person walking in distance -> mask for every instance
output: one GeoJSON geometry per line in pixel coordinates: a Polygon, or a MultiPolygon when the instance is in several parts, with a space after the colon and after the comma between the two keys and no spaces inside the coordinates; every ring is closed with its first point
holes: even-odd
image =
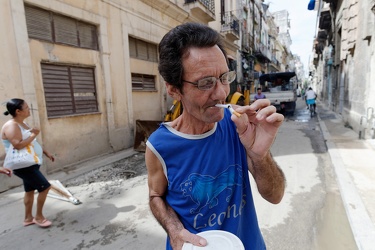
{"type": "Polygon", "coordinates": [[[249,173],[253,175],[259,192],[266,201],[276,204],[280,202],[284,194],[285,186],[285,178],[283,172],[272,157],[270,150],[279,128],[284,120],[283,115],[276,113],[276,108],[266,99],[261,99],[250,105],[242,106],[233,105],[233,115],[224,103],[230,91],[230,83],[235,80],[236,72],[229,70],[226,51],[220,34],[206,25],[194,23],[185,23],[172,29],[164,36],[159,45],[159,72],[165,81],[168,94],[182,103],[184,110],[180,116],[171,122],[164,122],[151,135],[146,143],[145,159],[148,172],[149,202],[152,213],[168,234],[166,249],[180,250],[186,242],[202,247],[207,245],[207,240],[196,234],[211,230],[223,230],[236,235],[242,242],[246,250],[264,250],[266,247],[259,227],[250,184],[249,173]]]}
{"type": "Polygon", "coordinates": [[[8,120],[2,127],[1,132],[2,142],[5,148],[6,153],[11,144],[16,149],[21,149],[33,143],[36,154],[37,153],[40,163],[28,167],[17,169],[13,169],[13,174],[17,176],[23,180],[23,182],[25,193],[24,197],[25,215],[23,223],[24,226],[28,226],[33,224],[37,224],[41,227],[49,227],[52,223],[43,216],[43,209],[46,198],[51,185],[43,175],[40,170],[40,165],[42,164],[43,154],[53,162],[54,158],[51,154],[41,147],[36,138],[40,131],[38,128],[30,128],[24,120],[30,116],[30,110],[28,104],[22,99],[15,98],[10,100],[6,103],[7,111],[4,112],[4,115],[11,115],[12,119],[8,120]],[[35,189],[39,192],[37,199],[36,213],[34,218],[32,211],[33,207],[35,189]]]}
{"type": "Polygon", "coordinates": [[[254,99],[256,100],[261,99],[266,99],[266,97],[262,92],[262,90],[259,86],[257,89],[257,93],[258,94],[254,95],[254,99]]]}
{"type": "Polygon", "coordinates": [[[316,110],[316,101],[315,101],[317,97],[316,93],[314,91],[311,87],[309,87],[305,94],[305,98],[307,107],[308,110],[310,102],[313,106],[314,114],[316,110]]]}

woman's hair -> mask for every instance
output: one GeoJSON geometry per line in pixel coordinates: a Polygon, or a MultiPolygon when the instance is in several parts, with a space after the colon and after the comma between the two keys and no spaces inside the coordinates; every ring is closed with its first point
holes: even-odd
{"type": "Polygon", "coordinates": [[[17,109],[22,110],[23,104],[24,104],[24,100],[23,99],[13,98],[14,99],[10,99],[6,104],[7,111],[4,112],[4,115],[9,115],[9,114],[13,116],[14,118],[16,115],[16,111],[17,109]]]}
{"type": "Polygon", "coordinates": [[[159,64],[158,66],[159,72],[165,81],[172,85],[177,87],[182,92],[183,81],[182,80],[183,73],[182,58],[188,53],[190,48],[194,47],[201,48],[208,48],[217,45],[223,53],[228,63],[226,52],[223,45],[223,41],[221,35],[216,31],[205,25],[197,23],[184,23],[170,30],[162,39],[159,45],[159,64]]]}

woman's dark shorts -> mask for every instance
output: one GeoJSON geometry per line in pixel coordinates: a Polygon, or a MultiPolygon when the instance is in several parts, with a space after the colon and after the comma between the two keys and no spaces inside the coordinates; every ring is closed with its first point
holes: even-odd
{"type": "Polygon", "coordinates": [[[30,166],[30,167],[13,170],[13,173],[17,176],[23,180],[24,188],[25,192],[29,192],[31,191],[38,190],[38,192],[41,192],[45,190],[51,186],[47,179],[44,176],[40,171],[40,165],[36,164],[37,165],[30,166]]]}

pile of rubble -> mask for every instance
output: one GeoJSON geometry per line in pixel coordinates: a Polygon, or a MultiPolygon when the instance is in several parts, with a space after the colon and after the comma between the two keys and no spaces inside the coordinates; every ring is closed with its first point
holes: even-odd
{"type": "Polygon", "coordinates": [[[144,153],[137,153],[135,155],[107,165],[85,173],[84,174],[69,180],[64,183],[66,187],[86,185],[102,182],[108,183],[112,183],[112,185],[119,184],[124,180],[137,176],[147,174],[147,171],[144,158],[144,153]]]}

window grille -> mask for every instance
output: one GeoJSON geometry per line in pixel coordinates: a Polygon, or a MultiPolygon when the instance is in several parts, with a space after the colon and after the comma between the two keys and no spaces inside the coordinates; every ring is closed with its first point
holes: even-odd
{"type": "Polygon", "coordinates": [[[47,41],[53,43],[58,43],[83,48],[98,50],[98,41],[97,26],[84,22],[72,18],[39,8],[27,5],[25,7],[27,31],[30,38],[47,41]]]}
{"type": "Polygon", "coordinates": [[[132,89],[136,91],[154,91],[156,90],[155,83],[155,76],[153,75],[149,75],[132,73],[132,89]]]}
{"type": "Polygon", "coordinates": [[[44,63],[41,64],[44,91],[47,113],[48,118],[55,117],[98,112],[96,89],[95,83],[94,68],[90,67],[79,67],[67,65],[60,65],[44,63]]]}
{"type": "Polygon", "coordinates": [[[147,61],[156,62],[158,61],[157,54],[157,46],[154,44],[149,43],[132,37],[129,37],[129,47],[130,57],[138,59],[147,61]]]}

